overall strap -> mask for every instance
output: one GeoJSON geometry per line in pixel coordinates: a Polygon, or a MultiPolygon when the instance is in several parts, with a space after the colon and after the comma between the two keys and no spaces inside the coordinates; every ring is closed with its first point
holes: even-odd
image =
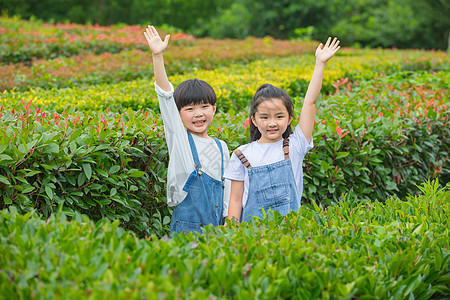
{"type": "Polygon", "coordinates": [[[188,138],[190,146],[194,161],[195,167],[197,171],[201,169],[201,166],[197,150],[192,136],[190,132],[188,131],[187,130],[188,138]]]}
{"type": "Polygon", "coordinates": [[[284,155],[285,159],[289,158],[289,137],[285,138],[287,139],[284,139],[283,143],[283,147],[284,155]]]}
{"type": "Polygon", "coordinates": [[[213,138],[220,150],[221,156],[221,170],[222,182],[223,180],[224,171],[223,160],[223,150],[219,140],[217,138],[213,138]]]}
{"type": "Polygon", "coordinates": [[[235,155],[238,157],[247,169],[251,168],[250,162],[247,159],[242,152],[238,149],[234,150],[235,155]]]}

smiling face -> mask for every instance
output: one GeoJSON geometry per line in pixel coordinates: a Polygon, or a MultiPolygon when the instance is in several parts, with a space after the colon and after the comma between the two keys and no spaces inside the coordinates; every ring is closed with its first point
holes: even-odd
{"type": "Polygon", "coordinates": [[[179,112],[183,123],[189,132],[203,138],[208,138],[207,129],[211,125],[216,109],[216,105],[213,105],[206,103],[202,104],[198,104],[188,105],[181,108],[179,112]]]}
{"type": "Polygon", "coordinates": [[[261,134],[261,138],[257,142],[264,143],[271,143],[276,142],[282,139],[283,134],[291,122],[293,117],[290,117],[287,109],[282,100],[276,98],[272,98],[261,102],[258,106],[255,114],[252,118],[252,122],[261,134]]]}

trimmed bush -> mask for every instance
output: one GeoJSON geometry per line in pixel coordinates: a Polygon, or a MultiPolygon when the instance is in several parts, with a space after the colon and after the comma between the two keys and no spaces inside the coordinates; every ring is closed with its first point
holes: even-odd
{"type": "Polygon", "coordinates": [[[385,202],[371,201],[356,203],[346,197],[326,209],[316,206],[303,205],[298,213],[292,213],[284,217],[270,211],[264,219],[227,227],[205,227],[203,234],[176,235],[171,239],[139,239],[132,233],[118,228],[119,222],[102,221],[94,223],[77,212],[69,223],[64,213],[42,221],[34,211],[21,216],[14,207],[0,212],[0,263],[0,294],[7,298],[61,298],[68,299],[91,298],[193,298],[273,299],[278,297],[301,299],[344,298],[413,299],[446,298],[450,296],[449,210],[450,196],[449,187],[439,190],[439,184],[435,182],[422,185],[419,193],[407,197],[405,202],[397,198],[387,198],[385,202]]]}
{"type": "MultiPolygon", "coordinates": [[[[102,218],[120,219],[124,227],[133,230],[141,236],[155,233],[160,236],[167,232],[171,211],[165,204],[165,182],[168,160],[161,118],[152,111],[129,111],[120,114],[109,111],[84,113],[70,110],[60,114],[44,112],[23,102],[22,110],[0,112],[1,125],[4,130],[0,131],[0,173],[1,195],[0,208],[13,205],[22,213],[34,208],[44,217],[48,217],[60,204],[69,216],[80,210],[94,220],[102,218]]],[[[450,170],[446,161],[450,143],[449,124],[448,90],[443,88],[447,82],[448,72],[433,73],[405,73],[358,83],[341,80],[335,84],[340,90],[320,102],[316,126],[313,136],[316,147],[305,157],[304,201],[330,205],[344,193],[352,192],[360,199],[376,199],[383,201],[386,195],[405,196],[424,180],[439,176],[442,183],[448,181],[450,170]]],[[[244,126],[247,113],[231,110],[227,113],[218,113],[208,133],[227,142],[231,151],[249,140],[244,126]]],[[[296,106],[295,115],[299,116],[302,98],[295,98],[296,106]]]]}

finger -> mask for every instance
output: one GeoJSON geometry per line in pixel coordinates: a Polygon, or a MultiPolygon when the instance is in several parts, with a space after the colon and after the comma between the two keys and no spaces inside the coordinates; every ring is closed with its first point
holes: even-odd
{"type": "Polygon", "coordinates": [[[147,31],[143,33],[145,34],[144,35],[147,41],[150,42],[152,38],[148,31],[147,31]]]}
{"type": "Polygon", "coordinates": [[[333,54],[337,52],[340,48],[340,46],[337,47],[337,48],[333,50],[333,54]]]}
{"type": "Polygon", "coordinates": [[[317,48],[316,51],[319,50],[321,50],[323,46],[323,43],[320,43],[317,48]]]}
{"type": "Polygon", "coordinates": [[[334,47],[337,40],[336,36],[332,41],[331,45],[330,43],[330,48],[333,48],[334,47]]]}
{"type": "Polygon", "coordinates": [[[330,41],[331,41],[331,37],[330,36],[327,40],[326,45],[325,43],[325,48],[329,47],[330,41]]]}
{"type": "Polygon", "coordinates": [[[333,47],[333,49],[337,48],[339,46],[340,42],[341,41],[337,40],[333,47]]]}
{"type": "Polygon", "coordinates": [[[164,44],[166,44],[167,45],[170,39],[170,35],[166,35],[164,42],[164,44]]]}
{"type": "Polygon", "coordinates": [[[159,36],[159,35],[155,27],[153,25],[152,27],[152,32],[154,35],[155,36],[159,36]]]}
{"type": "Polygon", "coordinates": [[[151,39],[153,36],[150,26],[149,25],[146,29],[146,32],[149,39],[151,39]]]}

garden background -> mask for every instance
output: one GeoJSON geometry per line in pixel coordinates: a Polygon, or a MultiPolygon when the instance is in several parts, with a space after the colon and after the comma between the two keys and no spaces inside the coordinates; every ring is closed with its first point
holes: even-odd
{"type": "Polygon", "coordinates": [[[0,299],[59,298],[257,298],[437,299],[450,297],[449,208],[449,61],[447,52],[449,3],[445,1],[324,1],[182,1],[0,1],[0,192],[0,299]],[[307,154],[304,164],[305,182],[301,210],[284,217],[270,211],[265,219],[226,228],[204,227],[204,235],[181,235],[167,240],[171,211],[164,201],[168,155],[153,82],[153,69],[142,29],[149,24],[156,25],[162,35],[171,34],[170,45],[164,56],[172,84],[195,77],[208,81],[216,90],[219,111],[208,133],[227,142],[231,150],[248,141],[248,104],[256,88],[267,81],[288,91],[295,103],[297,117],[313,70],[315,47],[329,35],[338,36],[343,46],[327,65],[313,136],[315,148],[307,154]]]}

